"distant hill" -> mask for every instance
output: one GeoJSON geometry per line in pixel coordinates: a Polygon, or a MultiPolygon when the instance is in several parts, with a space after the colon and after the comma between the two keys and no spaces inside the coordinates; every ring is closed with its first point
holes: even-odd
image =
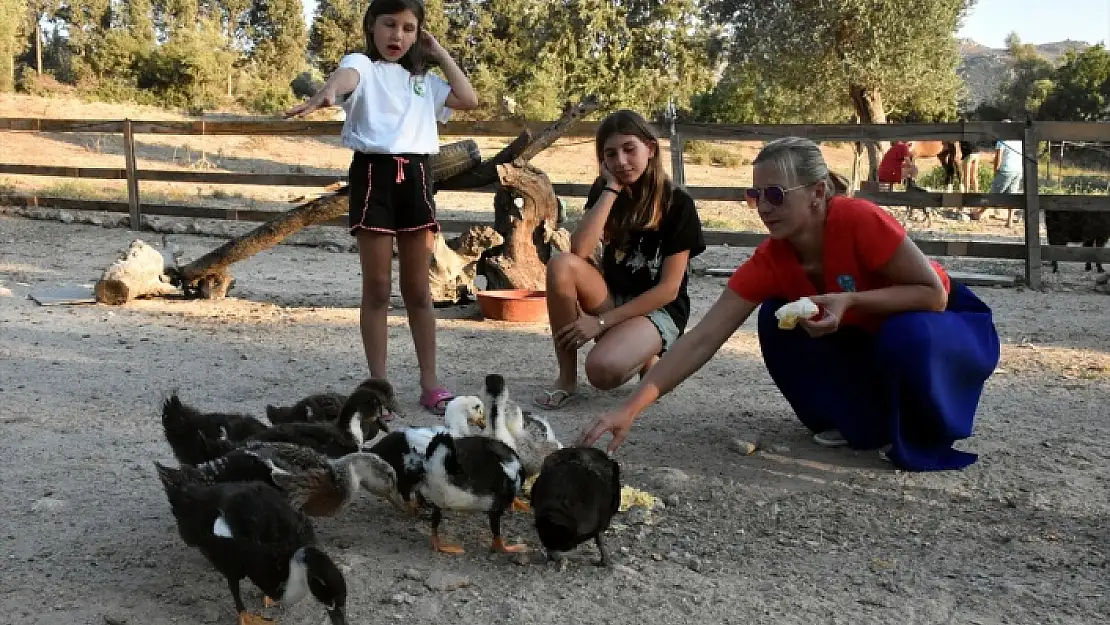
{"type": "MultiPolygon", "coordinates": [[[[961,39],[960,43],[961,63],[957,71],[963,80],[967,89],[968,108],[972,108],[994,96],[1011,74],[1011,58],[1006,49],[993,49],[968,39],[961,39]]],[[[1069,40],[1038,45],[1037,50],[1053,63],[1057,62],[1069,51],[1073,50],[1081,52],[1091,46],[1085,42],[1069,40]]]]}

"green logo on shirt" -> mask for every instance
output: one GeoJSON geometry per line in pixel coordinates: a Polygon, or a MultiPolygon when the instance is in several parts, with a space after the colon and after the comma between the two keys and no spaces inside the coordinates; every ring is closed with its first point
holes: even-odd
{"type": "Polygon", "coordinates": [[[413,84],[413,92],[418,96],[424,96],[425,92],[425,87],[423,77],[414,79],[413,84]]]}

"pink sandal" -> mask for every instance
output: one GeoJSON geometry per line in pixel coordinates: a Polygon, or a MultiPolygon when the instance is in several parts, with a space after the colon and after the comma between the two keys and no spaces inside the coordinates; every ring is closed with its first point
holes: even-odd
{"type": "Polygon", "coordinates": [[[420,399],[420,404],[430,412],[438,416],[443,416],[445,412],[446,403],[455,398],[455,395],[449,391],[444,386],[429,390],[423,393],[420,399]]]}

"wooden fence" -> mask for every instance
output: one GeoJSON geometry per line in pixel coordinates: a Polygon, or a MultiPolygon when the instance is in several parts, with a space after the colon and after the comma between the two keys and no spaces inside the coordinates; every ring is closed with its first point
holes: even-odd
{"type": "MultiPolygon", "coordinates": [[[[342,122],[268,121],[184,121],[72,120],[25,118],[0,118],[0,132],[102,133],[123,135],[125,168],[80,168],[0,163],[0,174],[127,180],[128,203],[28,196],[6,198],[11,202],[77,210],[129,212],[132,229],[141,227],[141,214],[264,222],[274,215],[271,211],[141,203],[139,181],[320,187],[344,180],[345,176],[309,174],[276,174],[138,169],[133,138],[139,134],[172,135],[339,136],[342,122]]],[[[1022,140],[1024,155],[1037,155],[1040,141],[1110,141],[1110,124],[1076,122],[916,124],[855,125],[851,124],[720,125],[671,123],[663,130],[670,141],[673,177],[696,199],[743,201],[743,188],[686,186],[682,164],[684,144],[687,140],[765,141],[784,136],[803,136],[815,141],[967,140],[971,141],[1022,140]]],[[[1110,262],[1110,249],[1040,245],[1041,211],[1083,211],[1110,212],[1110,196],[1039,195],[1037,158],[1024,158],[1025,193],[1010,195],[857,191],[857,195],[887,206],[1016,208],[1025,210],[1025,243],[914,239],[929,255],[1025,260],[1025,279],[1031,288],[1041,288],[1041,260],[1110,262]]],[[[551,122],[452,122],[439,127],[442,136],[514,137],[526,126],[536,132],[551,122]]],[[[756,245],[767,236],[763,233],[707,230],[706,243],[748,247],[756,245]]],[[[557,195],[585,197],[589,184],[554,184],[557,195]]],[[[593,137],[598,124],[585,121],[571,126],[565,137],[593,137]]],[[[444,220],[441,224],[447,231],[461,231],[471,223],[444,220]]]]}

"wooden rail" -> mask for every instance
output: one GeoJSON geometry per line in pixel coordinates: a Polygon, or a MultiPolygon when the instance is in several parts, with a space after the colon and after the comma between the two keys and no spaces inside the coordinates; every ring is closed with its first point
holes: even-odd
{"type": "MultiPolygon", "coordinates": [[[[270,218],[273,212],[140,203],[139,181],[317,187],[345,180],[345,174],[261,174],[234,172],[147,170],[137,168],[134,150],[134,134],[185,135],[338,136],[343,122],[312,122],[297,120],[230,119],[173,121],[153,120],[77,120],[0,117],[0,131],[123,134],[126,168],[79,168],[0,163],[0,174],[128,180],[128,203],[36,197],[11,200],[38,206],[48,201],[59,208],[129,212],[133,229],[140,228],[142,214],[258,221],[270,218]]],[[[887,124],[871,125],[835,124],[728,125],[667,122],[661,129],[670,142],[673,178],[697,200],[742,201],[744,189],[733,187],[686,187],[682,164],[685,140],[765,141],[784,136],[803,136],[815,141],[885,141],[919,139],[958,141],[1022,140],[1024,154],[1036,154],[1039,141],[1110,141],[1110,124],[1071,122],[1042,122],[1030,123],[972,122],[944,124],[887,124]]],[[[989,258],[1023,258],[1026,262],[1026,281],[1032,289],[1041,287],[1041,260],[1110,261],[1107,250],[1040,245],[1040,211],[1110,212],[1110,196],[1038,195],[1037,159],[1026,158],[1024,171],[1025,193],[1012,195],[861,191],[857,195],[887,206],[928,207],[1000,207],[1026,210],[1026,240],[1024,244],[920,240],[921,248],[929,254],[989,258]]],[[[551,122],[490,121],[486,122],[450,122],[439,127],[441,136],[501,137],[515,136],[526,127],[537,132],[551,122]]],[[[763,233],[707,232],[707,242],[752,246],[763,239],[763,233]]],[[[554,184],[556,194],[581,198],[588,193],[589,184],[554,184]]],[[[578,122],[564,134],[569,137],[594,137],[597,122],[578,122]]]]}

